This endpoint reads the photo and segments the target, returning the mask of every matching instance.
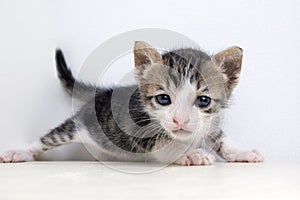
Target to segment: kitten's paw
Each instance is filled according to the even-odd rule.
[[[234,152],[227,155],[226,160],[228,162],[252,162],[250,163],[257,162],[263,162],[264,159],[261,153],[254,149],[255,150],[249,151]]]
[[[210,165],[215,161],[215,157],[211,154],[203,152],[203,150],[196,150],[184,155],[175,162],[176,164],[189,166],[190,165]]]
[[[33,161],[35,160],[34,155],[33,153],[27,150],[19,150],[13,151],[7,151],[0,155],[0,162],[6,163],[10,163],[21,162]]]

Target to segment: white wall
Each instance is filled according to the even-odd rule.
[[[71,100],[63,91],[56,77],[53,56],[54,48],[58,46],[63,48],[69,62],[76,72],[90,53],[100,44],[111,37],[120,33],[134,29],[152,27],[169,29],[184,34],[200,44],[205,49],[209,52],[217,52],[229,46],[236,45],[241,46],[244,50],[244,61],[241,81],[234,94],[234,103],[228,111],[225,129],[228,135],[244,148],[256,148],[262,151],[268,161],[300,161],[300,117],[299,92],[300,68],[299,64],[300,34],[300,1],[295,0],[285,1],[260,1],[256,0],[248,1],[163,1],[159,0],[145,1],[87,1],[59,0],[40,1],[36,0],[18,1],[0,0],[0,87],[1,93],[0,116],[0,151],[12,148],[19,148],[29,144],[52,127],[61,122],[71,114]],[[45,159],[75,159],[80,157],[82,148],[78,146],[70,146],[57,149],[46,154]]]

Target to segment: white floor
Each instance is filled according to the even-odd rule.
[[[101,199],[105,200],[110,199],[137,199],[141,200],[148,199],[154,200],[159,199],[236,199],[240,200],[247,199],[263,199],[267,200],[284,199],[290,200],[295,199],[300,200],[300,164],[278,164],[262,163],[258,164],[236,163],[216,163],[211,166],[188,167],[174,166],[163,166],[151,164],[135,163],[112,163],[108,162],[104,163],[92,162],[33,162],[29,163],[9,164],[0,164],[0,200],[46,200],[50,199],[95,200]]]

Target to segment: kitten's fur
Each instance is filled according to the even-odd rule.
[[[208,55],[201,51],[187,48],[174,50],[161,55],[156,49],[144,42],[136,42],[134,47],[135,65],[135,77],[138,85],[111,88],[111,89],[95,87],[76,80],[67,66],[61,51],[56,51],[56,59],[58,75],[68,92],[86,103],[76,114],[59,126],[49,132],[27,150],[4,152],[0,157],[1,162],[12,162],[31,161],[42,152],[71,142],[83,142],[91,145],[97,159],[102,159],[133,161],[148,161],[168,163],[175,163],[183,165],[205,165],[210,164],[216,159],[210,152],[211,148],[227,161],[259,162],[263,160],[261,154],[256,151],[241,151],[230,146],[220,127],[222,109],[226,107],[228,99],[237,83],[240,75],[242,59],[242,48],[232,47],[212,56]],[[210,98],[212,102],[206,107],[197,107],[194,100],[203,95]],[[157,95],[167,94],[172,103],[166,106],[160,105],[157,101]]]

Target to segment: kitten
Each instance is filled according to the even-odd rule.
[[[87,143],[94,149],[96,158],[100,160],[139,161],[169,163],[174,163],[182,165],[208,165],[214,162],[215,158],[211,152],[211,148],[228,162],[263,162],[263,156],[256,150],[248,151],[242,151],[235,148],[230,145],[220,126],[223,111],[233,90],[238,83],[242,61],[242,49],[238,47],[231,47],[213,56],[208,55],[202,51],[188,48],[174,50],[161,55],[157,50],[146,43],[140,41],[135,43],[134,49],[135,75],[137,85],[108,88],[96,87],[76,80],[67,66],[61,50],[56,50],[56,64],[59,77],[67,91],[75,97],[85,101],[85,105],[73,116],[45,135],[37,142],[26,150],[4,152],[0,157],[0,162],[15,162],[32,161],[43,152],[62,145],[77,142]]]

